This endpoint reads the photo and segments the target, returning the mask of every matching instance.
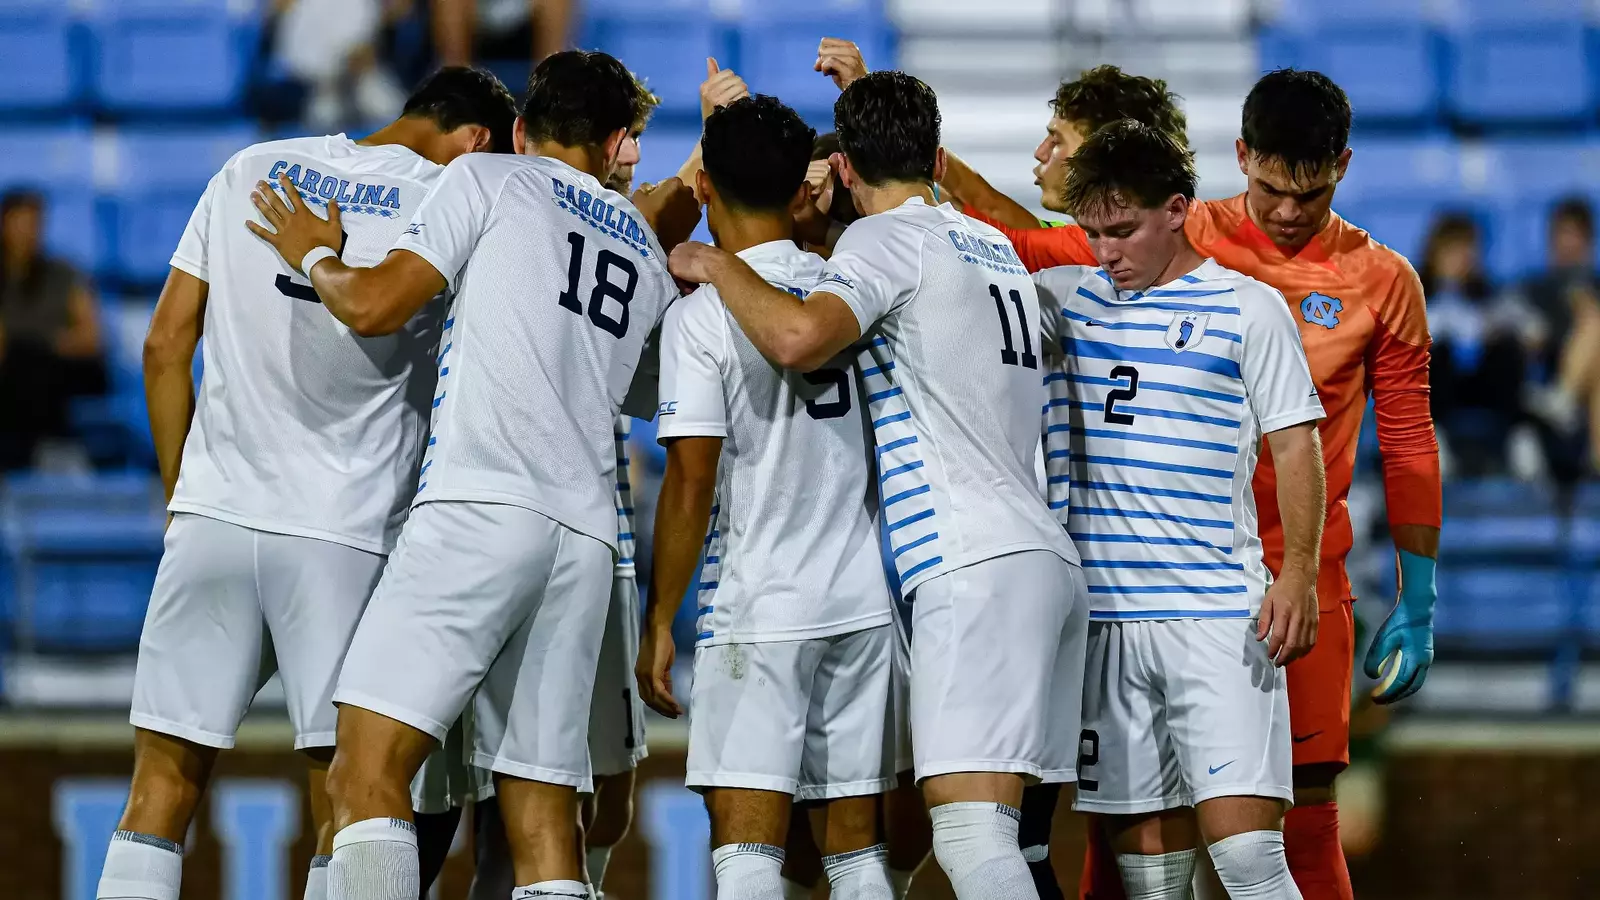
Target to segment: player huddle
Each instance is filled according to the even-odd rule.
[[[212,180],[180,245],[147,340],[147,397],[173,520],[141,644],[132,720],[137,727],[135,781],[96,896],[177,900],[184,838],[213,762],[266,676],[281,672],[298,749],[307,752],[319,836],[306,898],[414,900],[434,877],[464,801],[479,802],[476,897],[598,897],[608,851],[627,828],[632,768],[644,751],[640,702],[674,717],[672,617],[684,596],[698,609],[687,784],[706,796],[719,899],[770,900],[810,891],[801,852],[811,849],[838,900],[930,895],[934,870],[908,878],[927,848],[960,900],[1059,896],[1046,856],[1056,792],[1071,782],[1104,850],[1085,876],[1088,897],[1186,898],[1202,855],[1231,898],[1349,897],[1328,785],[1345,760],[1350,684],[1347,456],[1369,388],[1391,444],[1426,396],[1426,334],[1409,266],[1327,211],[1348,156],[1349,107],[1316,73],[1273,73],[1251,94],[1240,155],[1252,192],[1226,205],[1198,202],[1181,118],[1159,84],[1102,68],[1063,88],[1040,159],[1043,194],[1078,225],[1045,230],[942,149],[935,93],[903,72],[868,73],[852,44],[825,39],[816,66],[840,86],[832,154],[793,110],[710,65],[703,137],[677,178],[624,197],[654,98],[605,53],[561,52],[536,66],[519,109],[492,75],[447,68],[421,86],[398,121],[360,142],[341,135],[260,144],[240,152]],[[1418,689],[1430,660],[1438,470],[1408,431],[1410,487],[1387,471],[1404,587],[1367,668],[1401,650],[1381,700]],[[642,634],[626,456],[627,415],[654,417],[667,452]],[[883,833],[897,782],[921,790],[932,840]],[[1252,105],[1333,119],[1324,144],[1303,150],[1298,119],[1251,136]],[[1303,263],[1320,279],[1303,301],[1266,271]],[[1351,321],[1320,356],[1306,332],[1339,313]],[[1139,116],[1073,117],[1067,94]],[[1361,297],[1329,282],[1358,251]],[[206,375],[195,400],[188,366],[203,330]],[[685,242],[703,207],[716,246]],[[1319,421],[1336,424],[1326,484]],[[1302,846],[1292,816],[1322,806]]]

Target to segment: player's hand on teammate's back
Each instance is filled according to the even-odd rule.
[[[744,80],[731,70],[721,69],[714,58],[707,58],[707,76],[700,88],[700,94],[702,121],[708,118],[716,108],[729,105],[741,98],[749,96],[749,90]]]
[[[669,251],[689,238],[700,221],[701,209],[692,189],[675,176],[654,184],[645,184],[636,190],[631,200],[655,233],[662,247]]]
[[[681,244],[671,252],[668,262],[670,271],[679,281],[698,285],[713,282],[718,264],[725,262],[726,252],[707,244],[694,241],[688,241]]]
[[[659,630],[647,623],[640,636],[639,654],[636,661],[635,672],[639,696],[647,706],[668,718],[678,718],[683,712],[672,691],[672,670],[675,660],[675,645],[669,628]]]
[[[842,91],[851,83],[869,72],[858,46],[850,41],[837,38],[823,38],[819,44],[818,57],[813,70],[830,76],[838,88]]]
[[[343,234],[337,202],[329,198],[327,220],[311,213],[294,183],[285,175],[279,175],[279,183],[284,195],[280,197],[268,182],[261,180],[252,196],[253,203],[271,229],[265,228],[253,221],[246,221],[247,228],[271,245],[295,271],[300,272],[301,263],[306,254],[321,245],[339,251],[343,243]]]
[[[1380,680],[1373,692],[1374,701],[1381,704],[1392,703],[1410,696],[1422,688],[1434,657],[1433,638],[1433,615],[1437,594],[1434,559],[1399,550],[1400,589],[1396,605],[1375,634],[1364,661],[1363,668],[1368,677]]]
[[[1293,578],[1274,580],[1264,597],[1260,611],[1256,637],[1258,641],[1266,641],[1268,654],[1276,666],[1283,667],[1307,654],[1315,644],[1319,622],[1319,613],[1315,580],[1301,581]]]

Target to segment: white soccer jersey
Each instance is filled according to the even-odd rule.
[[[390,551],[415,489],[418,462],[426,432],[442,303],[434,302],[398,332],[380,337],[360,338],[327,312],[308,282],[289,268],[269,245],[250,234],[243,223],[259,217],[250,198],[258,182],[289,175],[308,204],[324,208],[337,198],[347,239],[341,257],[352,265],[374,265],[382,260],[443,169],[400,146],[362,147],[341,134],[256,144],[238,153],[212,178],[194,212],[170,264],[210,284],[203,324],[203,376],[170,510],[203,515],[258,530],[323,539],[371,552]]]
[[[861,398],[849,352],[816,371],[804,374],[775,368],[754,346],[726,310],[714,286],[704,286],[668,311],[662,335],[662,368],[658,440],[698,436],[723,437],[717,491],[697,596],[699,645],[812,639],[888,624],[893,610],[879,551],[876,506]],[[769,282],[803,297],[820,283],[823,260],[785,240],[749,248],[738,254]]]
[[[395,248],[419,254],[445,277],[452,295],[440,353],[433,422],[416,502],[451,500],[512,504],[530,509],[617,548],[615,419],[636,376],[647,338],[678,291],[667,270],[665,254],[639,212],[621,195],[605,188],[594,178],[552,158],[472,153],[451,163]],[[653,415],[653,392],[641,390],[628,411]]]
[[[1031,549],[1048,550],[1075,564],[1077,553],[1041,498],[1033,469],[1045,392],[1042,382],[1039,311],[1035,290],[1013,248],[999,231],[966,217],[947,204],[933,207],[914,197],[896,209],[857,220],[841,236],[819,289],[842,297],[871,341],[860,364],[875,438],[883,509],[893,558],[905,593],[932,576],[1000,555]]]
[[[614,434],[616,459],[615,502],[617,513],[617,557],[615,567],[618,576],[632,578],[636,573],[635,557],[636,541],[634,530],[635,526],[635,514],[630,479],[630,461],[628,444],[631,436],[631,418],[620,414],[615,421]]]
[[[1118,292],[1102,269],[1058,267],[1036,273],[1042,307],[1055,316],[1065,363],[1055,382],[1066,390],[1049,404],[1047,446],[1055,466],[1065,457],[1069,475],[1051,474],[1050,496],[1083,556],[1093,620],[1250,617],[1258,608],[1269,579],[1263,560],[1251,483],[1262,435],[1324,416],[1297,331],[1282,294],[1267,285],[1210,261],[1169,284],[1139,293]]]

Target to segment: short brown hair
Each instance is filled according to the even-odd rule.
[[[1123,119],[1105,126],[1094,132],[1066,163],[1065,211],[1076,218],[1086,212],[1116,207],[1158,209],[1175,193],[1191,199],[1195,196],[1197,179],[1193,152],[1177,142],[1173,135],[1131,119]]]
[[[1127,74],[1115,65],[1103,65],[1081,72],[1077,80],[1061,83],[1051,104],[1055,117],[1070,122],[1084,131],[1086,136],[1115,121],[1128,118],[1170,135],[1182,146],[1187,146],[1186,116],[1178,105],[1180,97],[1168,89],[1165,80]]]

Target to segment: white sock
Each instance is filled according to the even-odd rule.
[[[1018,844],[1019,809],[993,802],[960,802],[935,806],[930,812],[933,828],[933,846],[935,857],[948,876],[958,900],[1038,900],[1038,893]]]
[[[313,857],[308,872],[304,900],[328,900],[327,878],[331,855],[318,855]]]
[[[1273,830],[1239,833],[1210,845],[1209,852],[1219,878],[1232,900],[1302,900],[1302,895],[1293,881],[1287,863],[1282,832]]]
[[[613,848],[609,846],[595,846],[586,848],[586,867],[589,881],[597,897],[600,895],[606,871]]]
[[[889,876],[895,900],[903,900],[908,893],[915,870],[904,870],[889,868]]]
[[[782,881],[783,896],[784,900],[810,900],[813,892],[813,888],[796,881],[791,880],[785,877]]]
[[[1130,854],[1117,854],[1117,862],[1127,900],[1188,900],[1196,859],[1196,850],[1190,849],[1158,855]]]
[[[542,898],[571,898],[571,900],[589,900],[590,895],[588,886],[581,882],[569,880],[554,880],[516,887],[512,893],[512,900],[542,900]]]
[[[114,833],[110,842],[96,894],[98,900],[177,900],[180,889],[183,850],[179,844],[156,836],[120,830]]]
[[[733,843],[718,847],[712,852],[717,887],[716,900],[781,900],[783,892],[781,871],[785,852],[781,847],[757,843]]]
[[[402,819],[385,817],[358,821],[337,832],[334,837],[332,854],[327,875],[329,900],[415,900],[420,894],[420,877],[416,830],[413,824]]]
[[[889,878],[886,843],[863,849],[824,857],[822,862],[830,884],[830,899],[835,900],[894,900],[894,890]]]

